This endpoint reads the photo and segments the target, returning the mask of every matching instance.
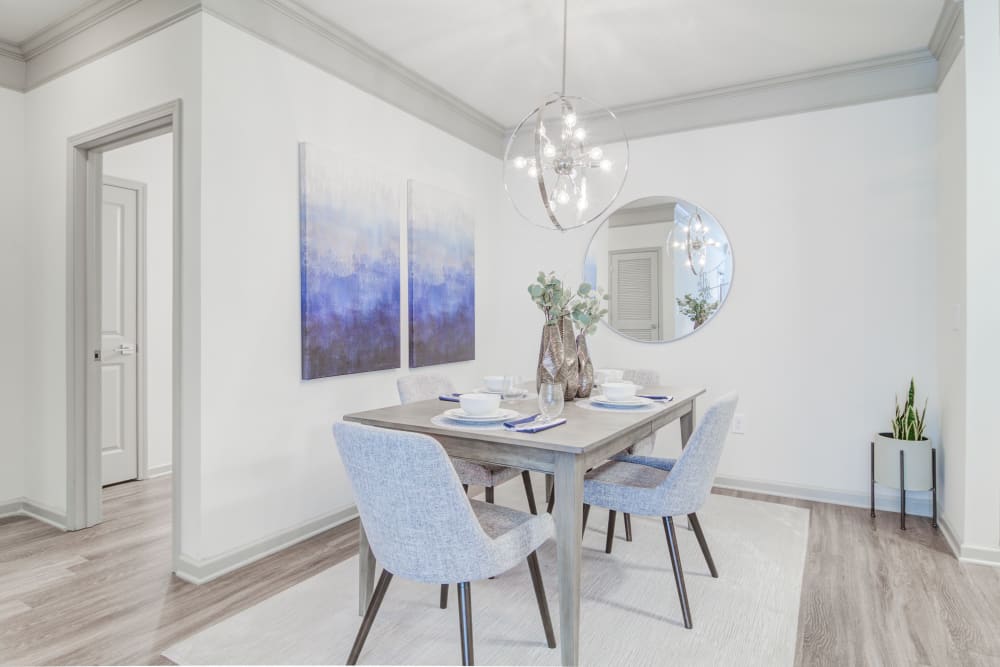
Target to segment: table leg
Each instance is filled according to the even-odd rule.
[[[696,403],[692,399],[690,412],[680,417],[679,421],[680,425],[682,450],[685,447],[693,432]]]
[[[363,524],[359,518],[359,615],[364,616],[372,596],[376,564],[374,556],[371,551]]]
[[[680,417],[679,421],[681,434],[681,438],[682,450],[685,447],[693,432],[696,402],[692,399],[690,412]],[[690,521],[687,521],[686,527],[689,531],[693,529]]]
[[[581,661],[579,656],[581,581],[581,535],[583,523],[583,479],[584,471],[581,458],[570,453],[557,456],[555,464],[555,492],[556,498],[554,516],[556,525],[559,583],[560,646],[563,665],[577,665]]]

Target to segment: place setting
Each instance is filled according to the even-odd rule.
[[[595,372],[595,390],[588,398],[579,402],[580,406],[588,409],[607,410],[651,410],[656,409],[663,404],[671,402],[674,397],[661,393],[638,393],[643,387],[630,381],[622,380],[623,372],[619,370],[603,369]]]
[[[435,425],[452,428],[483,430],[505,430],[524,433],[535,433],[566,424],[566,419],[560,416],[563,410],[565,389],[561,383],[542,383],[537,394],[539,412],[526,415],[517,410],[501,406],[501,400],[524,400],[531,397],[532,393],[518,386],[519,380],[514,376],[485,376],[484,381],[487,388],[501,388],[497,391],[478,391],[469,393],[453,393],[439,395],[439,401],[458,403],[458,407],[448,409],[430,419]]]

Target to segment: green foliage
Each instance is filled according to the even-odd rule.
[[[528,292],[536,306],[543,312],[548,325],[555,325],[561,317],[570,316],[579,330],[588,334],[595,333],[597,323],[607,310],[602,310],[603,302],[609,299],[602,289],[595,290],[589,283],[582,283],[574,290],[565,286],[561,280],[557,278],[554,272],[547,273],[539,272],[535,282],[528,286]]]
[[[572,307],[572,318],[578,331],[587,335],[592,335],[596,333],[598,322],[610,311],[604,306],[609,297],[602,288],[594,289],[587,283],[582,283],[578,289],[577,298]]]
[[[892,421],[892,437],[898,440],[917,441],[924,439],[925,418],[927,406],[927,398],[922,411],[918,412],[915,407],[915,383],[911,377],[906,403],[900,407],[897,394],[896,400],[895,415]]]
[[[710,301],[706,294],[702,294],[697,297],[689,293],[682,298],[675,299],[679,308],[679,312],[694,323],[694,328],[697,328],[706,322],[719,307],[718,301]]]

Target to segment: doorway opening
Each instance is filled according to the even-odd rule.
[[[67,526],[72,531],[101,523],[104,487],[125,484],[153,484],[144,480],[172,475],[172,479],[155,482],[158,490],[170,483],[173,570],[177,568],[180,528],[180,449],[179,426],[180,347],[180,100],[108,124],[69,140],[68,291],[69,296]]]

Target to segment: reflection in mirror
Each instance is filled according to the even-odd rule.
[[[671,341],[690,334],[716,314],[726,299],[732,282],[733,268],[732,248],[723,228],[710,213],[687,201],[664,197],[651,197],[633,201],[619,208],[602,223],[591,240],[585,260],[584,280],[592,285],[606,287],[609,295],[607,324],[626,337],[649,342]]]

